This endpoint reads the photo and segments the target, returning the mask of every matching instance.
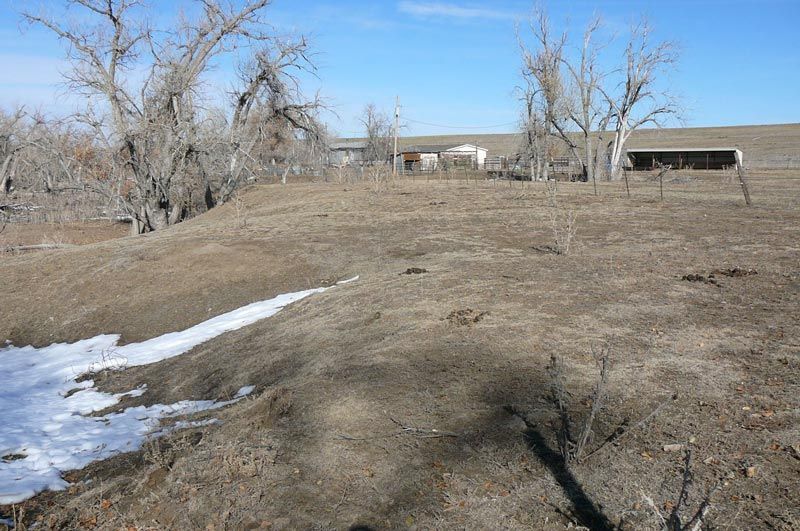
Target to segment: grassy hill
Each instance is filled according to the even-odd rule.
[[[241,386],[256,386],[251,397],[209,414],[171,420],[221,422],[185,426],[144,447],[66,474],[70,489],[42,494],[16,507],[0,506],[0,519],[24,512],[22,526],[63,529],[344,529],[359,525],[375,529],[605,529],[624,521],[627,529],[659,528],[643,496],[668,509],[678,500],[684,460],[670,445],[685,444],[693,450],[693,487],[684,516],[691,515],[705,492],[723,478],[726,485],[713,497],[708,526],[750,529],[796,529],[800,519],[798,420],[800,385],[798,381],[800,180],[753,182],[754,208],[745,208],[736,182],[681,177],[666,183],[662,202],[658,184],[642,176],[631,182],[632,198],[620,183],[600,183],[599,197],[584,183],[560,183],[557,204],[576,213],[578,230],[569,255],[554,254],[553,228],[563,217],[548,203],[544,183],[404,180],[386,187],[350,182],[250,186],[240,200],[161,232],[44,252],[0,255],[0,340],[43,345],[117,332],[129,343],[180,330],[254,301],[359,275],[359,280],[309,297],[264,320],[206,342],[186,354],[154,364],[98,373],[91,377],[104,392],[145,391],[125,398],[120,407],[230,398]],[[589,445],[593,451],[620,429],[627,433],[584,461],[565,465],[558,451],[559,411],[552,399],[552,356],[562,359],[569,415],[578,422],[588,414],[598,373],[594,353],[609,347],[613,370]]]

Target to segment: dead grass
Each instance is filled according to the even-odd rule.
[[[632,199],[625,199],[624,183],[601,184],[598,198],[589,185],[560,183],[559,194],[581,212],[580,244],[568,256],[536,251],[552,239],[543,183],[406,182],[374,194],[367,183],[256,186],[244,192],[248,227],[231,231],[234,209],[230,204],[162,233],[90,244],[73,249],[0,257],[1,339],[41,345],[118,331],[130,342],[183,328],[249,302],[359,274],[362,280],[301,301],[272,318],[213,340],[178,358],[99,376],[103,389],[120,392],[147,382],[149,391],[131,404],[226,397],[243,385],[256,384],[255,396],[218,413],[223,424],[171,435],[192,441],[166,467],[148,462],[139,451],[70,473],[71,491],[44,494],[24,504],[26,519],[69,528],[271,528],[462,528],[550,529],[601,523],[633,529],[655,528],[651,510],[642,504],[643,491],[660,507],[674,498],[683,467],[681,452],[664,452],[665,444],[692,444],[694,485],[701,494],[721,479],[727,484],[713,500],[708,522],[719,529],[790,529],[800,520],[798,402],[797,374],[800,214],[800,181],[778,173],[751,176],[755,208],[745,209],[738,185],[713,177],[665,184],[665,202],[658,201],[658,183],[639,178],[631,182]],[[557,447],[558,415],[549,402],[547,364],[553,354],[566,361],[572,414],[585,415],[597,372],[590,345],[613,335],[614,369],[608,377],[606,406],[593,423],[597,443],[626,421],[636,423],[674,394],[652,422],[584,461],[564,468]],[[683,281],[681,276],[737,268],[758,270],[756,275],[720,276],[719,285]],[[455,325],[449,317],[469,309],[470,326]],[[536,431],[508,412],[508,405],[523,412]],[[426,269],[426,274],[398,274],[413,268]]]

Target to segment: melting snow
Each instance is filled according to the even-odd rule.
[[[183,331],[171,333],[139,343],[117,346],[119,335],[103,335],[71,344],[54,344],[43,348],[7,346],[0,348],[0,504],[18,503],[46,489],[59,490],[68,486],[61,476],[64,471],[82,468],[92,462],[139,448],[147,437],[164,434],[160,420],[220,408],[242,399],[254,390],[254,386],[243,387],[228,401],[182,401],[169,405],[138,406],[101,416],[86,416],[116,404],[125,396],[140,396],[146,392],[145,386],[120,394],[104,393],[95,389],[93,380],[76,381],[80,375],[106,369],[117,369],[153,363],[179,355],[202,343],[226,332],[238,329],[275,314],[287,305],[330,288],[317,288],[278,296],[272,299],[251,304],[211,319]],[[172,429],[204,425],[217,422],[212,419],[201,421],[178,421]]]

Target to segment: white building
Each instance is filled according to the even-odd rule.
[[[483,168],[488,154],[488,150],[472,144],[463,144],[448,149],[439,155],[448,159],[457,160],[470,159],[477,168]]]
[[[450,145],[418,145],[408,146],[399,150],[399,159],[405,169],[409,170],[434,171],[444,163],[454,166],[464,166],[474,168],[483,168],[488,154],[488,150],[471,144]]]

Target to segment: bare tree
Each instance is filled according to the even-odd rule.
[[[612,178],[619,175],[625,143],[635,129],[647,124],[661,125],[664,119],[677,113],[678,107],[669,93],[657,90],[662,72],[677,61],[674,44],[667,41],[652,47],[649,41],[650,30],[646,21],[633,28],[625,53],[625,65],[619,69],[601,70],[600,52],[606,47],[604,43],[598,44],[596,36],[602,26],[600,18],[594,18],[585,29],[579,53],[571,55],[567,32],[554,39],[548,16],[540,9],[530,26],[534,44],[531,52],[520,38],[523,58],[523,75],[526,80],[526,115],[531,116],[531,108],[539,108],[544,124],[545,152],[549,153],[549,139],[559,139],[579,163],[584,180],[596,182],[597,174],[604,165],[609,165]],[[605,138],[610,127],[612,138],[606,143]]]
[[[386,114],[379,111],[373,103],[369,103],[365,108],[362,114],[361,123],[363,124],[367,141],[365,152],[366,161],[370,163],[380,162],[385,164],[392,152],[392,124],[390,119]]]
[[[568,71],[571,82],[571,89],[574,94],[571,105],[566,107],[570,120],[577,128],[582,139],[583,155],[581,165],[584,180],[593,182],[597,194],[596,176],[598,154],[599,150],[596,145],[602,138],[593,133],[605,131],[613,114],[610,106],[598,104],[602,97],[600,87],[606,75],[599,69],[598,58],[601,47],[594,42],[594,37],[601,26],[600,18],[596,17],[589,24],[584,32],[579,59],[575,61],[564,57],[562,61]]]
[[[228,129],[227,150],[227,166],[223,171],[224,179],[218,193],[218,200],[225,202],[246,177],[254,172],[250,169],[257,148],[266,144],[272,147],[270,155],[274,158],[278,155],[279,148],[284,148],[280,155],[286,165],[282,180],[284,184],[291,168],[308,149],[316,153],[324,143],[324,129],[315,115],[322,105],[318,94],[311,101],[305,98],[300,88],[300,83],[295,73],[300,71],[315,72],[315,68],[309,57],[309,45],[304,37],[297,40],[279,40],[259,51],[251,61],[240,68],[240,88],[233,93],[235,105]],[[305,150],[298,149],[298,143],[304,144]]]
[[[67,5],[79,8],[90,22],[74,28],[61,17],[25,13],[26,21],[46,27],[66,43],[72,69],[66,76],[71,88],[88,97],[88,109],[77,117],[80,123],[94,131],[96,143],[113,157],[112,168],[116,185],[103,191],[125,195],[125,204],[139,231],[157,230],[186,218],[196,191],[204,191],[207,208],[228,199],[245,175],[252,150],[260,135],[248,136],[260,127],[255,116],[310,130],[312,111],[319,101],[304,102],[288,71],[308,65],[306,41],[284,42],[269,33],[261,15],[270,0],[246,0],[240,7],[217,0],[200,0],[202,14],[195,20],[181,19],[173,29],[154,31],[147,25],[141,0],[70,0]],[[205,117],[203,77],[218,57],[246,46],[256,51],[242,72],[242,86],[234,95],[234,105],[225,130],[212,140],[200,134],[200,125]],[[220,177],[211,173],[219,168],[202,164],[219,158],[203,156],[222,147],[227,169]],[[91,101],[99,96],[103,104],[94,107]],[[140,71],[147,73],[142,81]]]
[[[528,80],[528,88],[522,93],[525,106],[521,122],[524,141],[523,152],[528,161],[531,181],[543,180],[543,165],[546,165],[546,153],[547,137],[543,113],[538,104],[535,91]]]
[[[14,186],[14,179],[15,171],[19,158],[19,154],[26,144],[26,135],[23,120],[26,115],[24,109],[20,108],[10,114],[6,114],[0,111],[0,190],[5,194],[10,193]]]
[[[532,116],[531,109],[538,109],[541,114],[544,133],[541,137],[542,145],[538,148],[545,158],[541,177],[547,181],[549,174],[549,160],[551,153],[551,138],[557,136],[563,139],[572,150],[576,147],[566,133],[566,122],[567,118],[564,80],[561,71],[564,49],[568,35],[563,34],[556,38],[552,37],[549,19],[543,10],[538,10],[530,26],[536,45],[535,51],[530,51],[523,39],[519,38],[523,61],[522,73],[526,83],[526,94],[525,98],[527,115]]]
[[[625,144],[634,130],[647,124],[661,126],[666,118],[677,115],[679,110],[676,100],[667,92],[658,90],[659,76],[677,62],[677,51],[674,43],[667,41],[652,45],[650,41],[650,26],[645,20],[632,30],[625,54],[626,63],[623,69],[623,78],[614,90],[599,88],[613,111],[613,137],[608,147],[611,178],[617,178],[620,173]]]

